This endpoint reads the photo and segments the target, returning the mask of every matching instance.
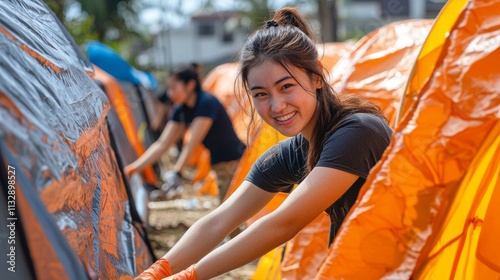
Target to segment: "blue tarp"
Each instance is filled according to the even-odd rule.
[[[156,79],[149,72],[136,69],[132,66],[114,50],[110,47],[98,41],[91,41],[85,45],[88,58],[91,62],[111,75],[115,78],[119,80],[131,82],[135,85],[141,85],[147,89],[152,90],[156,89],[158,86]]]

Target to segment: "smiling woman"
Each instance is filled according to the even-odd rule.
[[[264,121],[289,138],[272,147],[257,160],[244,181],[228,199],[213,211],[196,222],[169,252],[137,279],[159,279],[177,273],[166,279],[208,279],[250,262],[289,240],[325,210],[331,217],[330,244],[333,239],[371,169],[378,161],[389,144],[392,132],[377,106],[349,95],[340,96],[336,94],[326,80],[323,69],[318,59],[318,51],[311,32],[301,14],[295,8],[283,8],[278,10],[270,21],[248,38],[240,54],[240,78],[248,98],[252,99],[257,113]],[[284,202],[273,212],[256,221],[240,234],[223,245],[219,246],[224,237],[263,208],[279,192],[291,193]]]

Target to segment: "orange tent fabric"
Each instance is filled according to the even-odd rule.
[[[106,93],[111,105],[115,110],[120,120],[128,139],[138,156],[142,155],[145,151],[144,145],[139,138],[137,122],[133,119],[133,114],[125,94],[116,80],[110,75],[98,67],[94,65],[94,71],[95,75],[94,78],[100,81],[103,85]],[[152,166],[147,166],[142,173],[147,182],[154,186],[158,185],[158,179]]]
[[[382,108],[384,114],[389,121],[391,126],[395,125],[398,108],[404,92],[405,86],[413,65],[433,23],[431,19],[417,19],[394,22],[383,26],[365,36],[355,44],[349,55],[343,57],[332,69],[330,78],[332,86],[340,93],[355,94],[363,97],[375,103]]]
[[[326,42],[318,44],[317,45],[319,58],[323,66],[328,72],[345,56],[349,55],[351,53],[351,49],[355,45],[354,42],[347,41],[345,42]]]
[[[346,219],[324,265],[316,279],[436,279],[492,279],[500,276],[497,242],[495,230],[499,228],[498,219],[491,219],[498,207],[499,168],[500,106],[500,93],[496,84],[500,77],[500,70],[495,64],[500,58],[498,43],[500,24],[497,12],[500,8],[499,1],[476,0],[457,10],[446,9],[442,11],[459,13],[446,38],[431,75],[418,94],[417,98],[396,128],[392,143],[377,166],[373,170],[361,192],[358,201]]]
[[[330,231],[330,217],[324,212],[305,227],[292,239],[287,243],[285,253],[281,262],[281,279],[285,280],[286,279],[292,280],[297,279],[312,279],[318,272],[328,253],[328,243]]]
[[[433,26],[418,55],[417,61],[413,64],[410,77],[406,85],[405,93],[402,98],[397,114],[396,122],[398,123],[404,113],[406,113],[415,101],[424,84],[428,81],[433,72],[436,63],[442,51],[443,45],[451,28],[455,23],[460,14],[460,11],[465,7],[469,0],[454,0],[448,2],[443,8],[439,16],[435,19],[435,23]]]

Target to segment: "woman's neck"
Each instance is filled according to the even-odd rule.
[[[198,95],[195,91],[191,92],[186,101],[184,104],[188,107],[190,108],[194,108],[195,107]]]

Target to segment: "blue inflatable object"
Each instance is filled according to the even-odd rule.
[[[110,47],[98,41],[93,41],[86,44],[85,47],[89,61],[117,79],[130,82],[136,85],[141,85],[147,89],[152,90],[156,89],[159,86],[156,80],[149,72],[137,70],[133,67],[114,50]]]

